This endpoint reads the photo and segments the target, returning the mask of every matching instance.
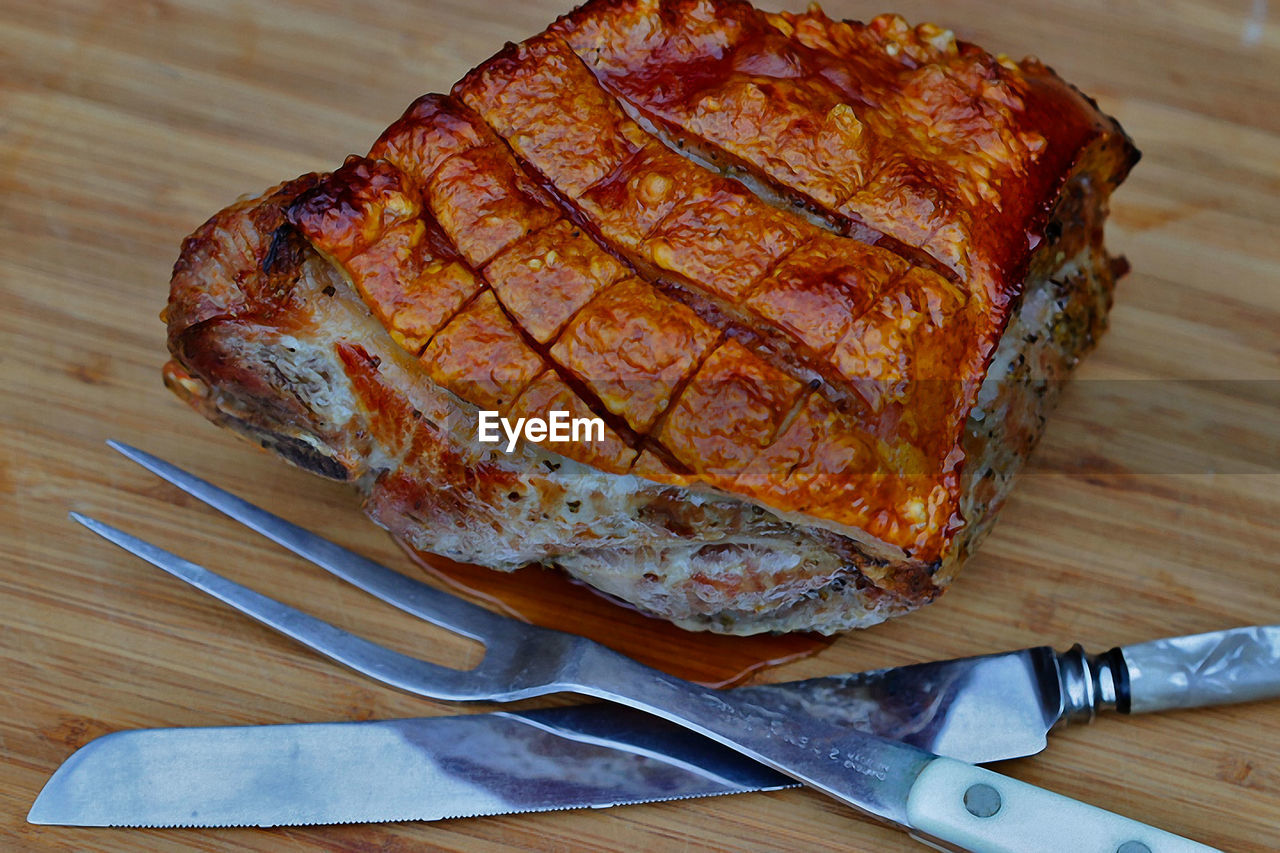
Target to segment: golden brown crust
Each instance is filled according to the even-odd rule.
[[[960,499],[954,452],[979,383],[997,319],[982,316],[982,305],[933,271],[913,266],[891,252],[830,233],[789,212],[772,207],[734,181],[707,171],[651,138],[635,147],[646,136],[562,41],[549,33],[510,49],[463,80],[454,92],[503,135],[525,164],[559,192],[605,244],[651,276],[670,276],[716,299],[754,311],[753,325],[777,324],[777,336],[795,336],[794,359],[832,383],[852,403],[831,425],[853,436],[821,436],[815,440],[874,447],[883,475],[877,506],[831,501],[804,508],[790,500],[792,471],[776,467],[767,486],[745,490],[736,479],[761,448],[745,443],[731,461],[720,451],[719,474],[706,485],[735,490],[784,512],[805,511],[898,547],[926,563],[937,559],[946,547],[948,525]],[[691,368],[703,352],[669,352],[687,344],[653,325],[637,355],[651,364],[628,357],[635,379],[623,391],[614,378],[606,406],[645,433],[687,375],[642,382],[645,372],[662,373],[676,361]],[[823,313],[790,309],[789,295],[820,294],[809,302],[850,303],[848,278],[829,262],[834,255],[856,268],[863,311],[847,315],[837,330]],[[577,326],[572,321],[551,354],[563,364],[566,347],[576,346],[572,371],[592,385],[591,371],[603,369],[613,338],[598,337],[585,344],[575,339]],[[546,141],[572,137],[580,159],[618,164],[591,184],[560,147]],[[566,87],[575,94],[562,112],[546,108]],[[691,440],[670,428],[659,439],[688,448]],[[652,400],[625,402],[625,397],[652,386]],[[573,135],[580,124],[594,129],[590,137]]]
[[[421,362],[434,381],[480,408],[505,412],[525,388],[545,367],[543,360],[525,341],[519,330],[502,310],[491,290],[486,290],[460,311],[433,339],[421,355]]]
[[[535,561],[553,562],[575,576],[689,628],[740,633],[813,627],[829,632],[872,623],[924,603],[937,592],[924,573],[890,573],[847,540],[802,525],[790,524],[734,498],[703,494],[691,501],[678,489],[623,475],[636,452],[614,431],[601,444],[569,444],[567,452],[609,454],[580,466],[526,443],[509,456],[475,442],[475,410],[428,378],[417,360],[386,333],[344,274],[286,227],[298,193],[326,182],[327,176],[310,176],[222,212],[194,237],[174,279],[174,361],[165,367],[166,384],[213,421],[243,433],[291,461],[324,476],[351,481],[365,494],[368,515],[415,547],[508,570]],[[562,388],[549,370],[525,387],[511,415],[534,411],[544,399],[573,411],[581,391]],[[178,310],[206,293],[218,296],[218,311],[190,325]],[[633,470],[675,481],[680,476],[647,449]]]
[[[564,412],[572,419],[592,419],[596,414],[571,387],[553,370],[547,370],[527,386],[511,409],[511,417],[538,417],[549,421],[554,411]],[[613,474],[626,474],[631,468],[638,453],[614,430],[606,425],[601,429],[602,439],[589,441],[581,440],[558,441],[550,440],[546,443],[547,449],[571,459]]]
[[[657,292],[653,287],[635,278],[626,278],[604,291],[575,316],[550,351],[553,357],[594,391],[610,412],[624,417],[633,430],[646,434],[718,339],[718,332],[684,306]]]
[[[270,189],[260,198],[238,202],[216,214],[185,239],[172,273],[168,303],[163,315],[168,327],[170,349],[181,349],[183,335],[207,322],[238,317],[270,315],[281,312],[280,294],[290,292],[280,282],[290,274],[289,256],[296,250],[288,235],[279,230],[286,224],[283,206],[316,183],[317,175],[307,175]],[[247,258],[264,274],[247,278],[239,274]]]
[[[1017,295],[1032,242],[1041,240],[1050,202],[1087,144],[1104,135],[1123,136],[1117,125],[1039,63],[1001,60],[931,24],[911,28],[899,15],[881,15],[867,23],[830,20],[815,6],[803,14],[765,14],[738,0],[594,0],[557,22],[550,30],[566,40],[600,80],[646,116],[712,148],[866,233],[867,227],[904,246],[924,250],[1000,307]],[[1118,184],[1134,159],[1120,151],[1104,180]]]
[[[343,268],[370,308],[397,341],[410,352],[418,353],[481,286],[431,216],[423,211],[420,195],[409,179],[389,163],[352,157],[337,171],[325,177],[288,207],[288,220],[310,241],[311,245]]]
[[[426,185],[426,194],[432,211],[465,258],[474,266],[479,267],[520,238],[551,223],[556,216],[540,198],[540,192],[523,174],[506,167],[511,157],[507,151],[494,145],[462,152],[444,161]]]
[[[709,484],[730,490],[741,468],[744,455],[752,455],[770,446],[805,386],[769,364],[736,341],[729,339],[714,350],[703,362],[663,422],[657,438],[676,458]]]
[[[473,116],[453,99],[445,95],[427,94],[417,99],[396,122],[391,125],[372,146],[369,157],[376,160],[385,160],[394,165],[419,184],[425,184],[448,157],[491,143],[492,135],[474,121]]]
[[[581,229],[566,220],[560,219],[493,259],[483,270],[503,304],[534,339],[543,344],[554,340],[567,323],[597,293],[625,276],[629,270],[598,247]]]
[[[432,523],[517,512],[523,488],[553,503],[568,488],[485,454],[450,450],[479,408],[528,419],[558,411],[605,420],[604,440],[543,446],[606,481],[595,509],[620,505],[610,488],[639,490],[684,537],[717,535],[672,523],[712,500],[734,519],[750,507],[761,530],[738,520],[733,547],[682,550],[670,588],[621,575],[598,584],[686,618],[742,620],[751,609],[776,611],[776,625],[817,617],[848,597],[891,613],[934,598],[973,540],[963,531],[1000,498],[974,502],[983,481],[965,468],[967,455],[985,455],[969,417],[1029,270],[1037,282],[1072,262],[1083,276],[1070,294],[1098,327],[1100,309],[1087,295],[1110,286],[1098,227],[1108,194],[1137,156],[1117,125],[1040,64],[997,59],[939,29],[883,15],[867,24],[828,21],[821,13],[767,15],[738,0],[593,0],[539,36],[505,49],[444,94],[423,96],[361,156],[330,174],[306,177],[217,215],[188,240],[175,271],[167,317],[175,360],[167,381],[212,416],[262,438],[293,459],[332,476],[370,478],[370,510],[395,531],[422,537]],[[337,335],[328,346],[352,400],[340,405],[314,393],[333,367],[275,363],[268,352],[291,335],[324,341],[319,300],[335,288],[298,290],[304,275],[349,284],[396,347]],[[597,572],[608,560],[587,551],[604,534],[576,521],[562,541],[537,545],[573,571]],[[796,532],[809,562],[792,563],[778,542]],[[1066,363],[1092,338],[1073,339],[1046,357]],[[359,413],[358,441],[343,435],[352,405]],[[1043,240],[1051,214],[1072,233]],[[1082,194],[1072,206],[1055,205],[1064,185]],[[453,433],[431,432],[451,412]]]

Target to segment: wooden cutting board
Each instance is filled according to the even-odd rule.
[[[613,809],[414,824],[266,830],[140,831],[30,827],[23,816],[45,779],[78,745],[124,728],[383,718],[458,711],[387,690],[323,662],[92,537],[66,520],[68,509],[96,514],[377,640],[457,664],[470,650],[431,634],[243,532],[108,451],[101,442],[112,435],[152,450],[378,559],[411,570],[401,552],[358,514],[349,492],[285,467],[191,414],[159,384],[165,346],[158,314],[181,237],[231,199],[362,150],[419,93],[442,90],[505,43],[533,34],[567,7],[553,0],[222,3],[4,0],[0,5],[0,431],[0,551],[0,847],[31,849],[458,849],[917,850],[916,844],[809,792],[795,791]],[[911,2],[897,7],[913,21],[932,19],[993,50],[1038,55],[1121,119],[1145,157],[1115,200],[1109,241],[1134,267],[1119,289],[1111,330],[1081,369],[994,534],[951,592],[930,608],[894,623],[844,637],[817,656],[767,673],[766,679],[801,677],[1042,644],[1095,648],[1280,619],[1280,402],[1280,34],[1262,2]],[[999,767],[1012,775],[1231,850],[1280,848],[1280,704],[1255,705],[1116,719],[1057,732],[1047,753]],[[866,18],[881,7],[833,1],[832,15]]]

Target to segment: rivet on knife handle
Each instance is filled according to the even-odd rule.
[[[1280,625],[1246,627],[1190,636],[1159,640],[1120,648],[1128,672],[1129,712],[1137,713],[1280,697]]]
[[[1080,853],[1085,850],[1100,853],[1194,853],[1216,849],[1005,776],[949,758],[937,758],[922,771],[910,791],[907,808],[910,825],[930,838],[980,853]]]

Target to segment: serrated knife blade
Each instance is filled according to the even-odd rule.
[[[45,786],[27,818],[31,823],[91,826],[185,827],[298,825],[422,820],[615,805],[788,787],[794,782],[717,744],[692,735],[672,754],[661,758],[573,740],[550,732],[560,724],[553,718],[540,724],[515,712],[383,721],[139,730],[116,732],[91,741],[67,760]],[[639,712],[623,711],[618,722],[647,722]]]
[[[606,703],[539,710],[386,721],[121,731],[92,741],[69,758],[46,784],[27,818],[31,823],[91,826],[262,826],[422,820],[616,805],[792,787],[796,783],[727,748],[645,713]],[[1068,720],[1089,720],[1099,708],[1147,711],[1280,697],[1280,626],[1257,626],[1144,643],[1089,657],[1078,646],[1063,654],[1046,647],[732,691],[760,708],[802,710],[827,722],[868,731],[973,763],[1031,755],[1045,747],[1048,730]]]

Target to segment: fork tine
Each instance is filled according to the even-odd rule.
[[[261,623],[358,672],[396,688],[435,699],[452,700],[484,698],[489,692],[478,693],[476,688],[483,687],[467,672],[437,665],[385,648],[252,590],[160,548],[95,519],[73,512],[71,518],[105,539],[247,615]]]
[[[109,439],[108,446],[180,489],[336,576],[392,605],[427,621],[473,639],[484,641],[509,623],[507,619],[379,564],[274,515],[163,460],[121,442]]]

